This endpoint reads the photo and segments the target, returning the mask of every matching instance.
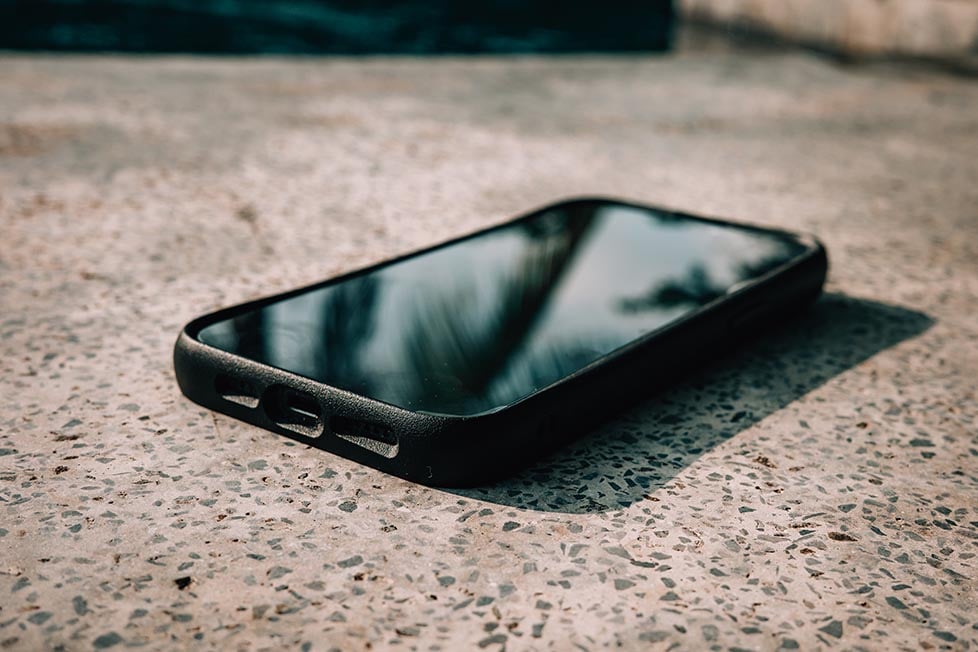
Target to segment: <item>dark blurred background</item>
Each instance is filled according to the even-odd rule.
[[[168,52],[250,54],[385,54],[583,52],[662,51],[670,46],[674,12],[671,0],[605,0],[601,2],[569,2],[557,0],[498,0],[494,2],[465,2],[445,0],[0,0],[0,49],[111,52]]]

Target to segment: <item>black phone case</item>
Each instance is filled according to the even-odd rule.
[[[690,219],[792,236],[807,246],[808,252],[738,289],[625,346],[569,376],[501,410],[477,416],[445,416],[414,412],[343,390],[206,345],[196,338],[200,330],[209,324],[331,282],[351,277],[512,224],[547,208],[596,199],[582,197],[545,207],[491,228],[300,289],[232,307],[195,319],[182,330],[175,345],[174,364],[178,383],[185,396],[203,406],[406,479],[434,486],[470,486],[485,483],[514,471],[590,429],[628,405],[682,376],[687,370],[754,331],[776,322],[820,296],[828,266],[825,248],[812,237],[658,209],[654,210]],[[625,206],[651,207],[597,197]]]

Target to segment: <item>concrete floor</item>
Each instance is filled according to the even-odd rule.
[[[975,648],[978,640],[978,83],[921,68],[845,67],[806,54],[712,51],[660,57],[330,60],[0,57],[0,649],[218,646],[251,649],[465,649],[717,648]],[[488,225],[535,205],[580,193],[601,193],[816,233],[828,244],[833,265],[827,295],[806,317],[700,372],[525,473],[490,489],[448,492],[413,485],[202,409],[181,397],[172,375],[171,348],[181,324],[204,311],[303,284]]]

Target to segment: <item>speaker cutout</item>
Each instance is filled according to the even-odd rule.
[[[397,436],[388,428],[379,424],[341,416],[333,416],[330,420],[330,428],[333,434],[340,438],[385,457],[392,458],[397,455],[399,448]]]
[[[246,407],[253,408],[257,407],[259,403],[259,398],[258,393],[254,386],[248,381],[230,376],[225,374],[218,374],[215,378],[214,386],[215,390],[220,396],[226,400]]]

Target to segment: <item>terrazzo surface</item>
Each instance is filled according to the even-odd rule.
[[[975,649],[978,639],[978,83],[922,68],[846,67],[805,54],[689,52],[665,57],[344,60],[0,57],[0,648],[461,649]],[[828,245],[832,263],[827,295],[805,315],[691,376],[516,477],[484,489],[445,491],[411,484],[200,408],[181,397],[172,375],[171,347],[182,324],[205,311],[304,284],[492,224],[535,205],[582,192],[604,194],[815,233]]]

